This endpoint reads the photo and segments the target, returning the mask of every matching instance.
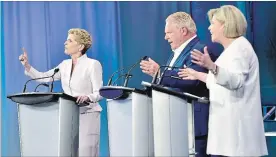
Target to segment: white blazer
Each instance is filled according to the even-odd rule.
[[[59,68],[59,72],[54,75],[54,80],[61,80],[61,82],[64,93],[73,96],[87,95],[92,103],[91,102],[89,106],[83,107],[79,110],[83,111],[88,110],[91,112],[96,111],[102,111],[102,109],[98,102],[102,98],[99,93],[99,89],[103,86],[102,75],[102,67],[99,61],[92,59],[88,58],[86,53],[77,59],[77,63],[71,76],[71,72],[72,64],[72,59],[65,60],[61,63],[55,68],[43,73],[38,71],[32,67],[29,72],[25,71],[25,74],[32,78],[36,78],[50,76],[54,73],[54,69]],[[43,82],[49,82],[53,79],[49,78],[49,79],[36,80],[38,81]]]
[[[251,45],[245,37],[239,37],[230,44],[215,62],[219,67],[219,73],[215,76],[209,72],[207,76],[206,85],[210,92],[210,100],[209,127],[207,149],[207,154],[212,154],[228,156],[262,156],[268,154],[264,131],[261,103],[260,90],[259,67],[258,59]]]

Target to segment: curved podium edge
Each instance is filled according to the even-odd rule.
[[[144,90],[133,88],[126,87],[120,86],[105,86],[100,89],[100,95],[105,98],[108,99],[118,100],[125,99],[133,92],[139,93],[142,94],[146,94],[148,93]]]
[[[157,91],[166,93],[183,99],[187,99],[189,101],[193,101],[193,100],[203,103],[209,103],[209,99],[205,97],[200,97],[189,93],[183,92],[178,92],[163,86],[162,85],[154,84],[147,82],[142,81],[142,85],[148,88],[151,88]]]
[[[76,98],[64,93],[59,93],[41,92],[29,92],[27,93],[19,93],[11,95],[9,95],[6,97],[12,100],[12,101],[17,103],[20,104],[29,105],[33,105],[48,102],[59,101],[57,100],[61,97],[65,99],[70,100],[75,102],[78,99]],[[85,106],[89,104],[87,103],[83,103],[85,104],[79,104],[79,106]]]

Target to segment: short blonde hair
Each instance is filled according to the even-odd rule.
[[[183,27],[187,28],[189,32],[194,33],[198,32],[197,31],[196,25],[194,21],[188,13],[184,12],[178,12],[174,13],[168,16],[166,20],[166,23],[171,22],[175,24],[179,27]]]
[[[218,8],[209,10],[207,14],[208,14],[209,21],[211,22],[211,21],[213,17],[218,21],[223,24],[224,24],[224,36],[228,38],[236,38],[242,36],[246,34],[247,24],[247,22],[243,14],[239,9],[234,6],[230,5],[225,5]]]
[[[73,28],[69,30],[68,33],[68,34],[72,34],[76,36],[76,40],[79,44],[83,44],[84,46],[84,50],[83,48],[82,54],[85,54],[87,50],[91,47],[92,43],[92,39],[91,36],[86,30],[78,28]]]

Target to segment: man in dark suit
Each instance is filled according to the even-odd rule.
[[[177,12],[167,17],[166,21],[165,32],[165,38],[169,43],[173,52],[173,53],[169,58],[166,65],[170,66],[181,67],[186,66],[202,72],[208,72],[208,70],[197,65],[191,62],[190,54],[191,50],[196,49],[203,51],[204,45],[200,43],[196,33],[197,31],[195,23],[189,14],[182,12]],[[207,156],[206,153],[207,142],[208,126],[209,108],[209,104],[203,104],[199,102],[194,102],[194,113],[195,135],[195,147],[197,153],[196,157],[203,157]],[[168,87],[173,88],[178,91],[191,93],[196,95],[201,96],[209,97],[209,92],[205,84],[199,81],[185,80],[177,79],[178,75],[178,69],[176,68],[170,69],[170,68],[164,72],[162,79],[161,84]],[[153,60],[150,57],[148,61],[143,60],[140,64],[140,68],[142,69],[142,72],[152,76],[153,77],[157,72],[160,66]],[[210,53],[214,61],[216,57]],[[176,76],[173,78],[170,76]]]

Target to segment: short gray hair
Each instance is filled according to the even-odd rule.
[[[223,24],[224,24],[224,36],[228,38],[236,38],[245,35],[247,27],[247,22],[244,15],[243,14],[239,9],[234,6],[230,5],[225,5],[218,8],[209,10],[207,14],[208,14],[209,21],[211,22],[211,21],[213,17],[218,21]]]
[[[196,25],[194,21],[188,13],[184,12],[177,12],[175,13],[174,13],[168,16],[166,20],[166,23],[171,22],[175,24],[176,24],[177,27],[183,27],[187,28],[188,31],[192,33],[196,33],[197,31]]]

